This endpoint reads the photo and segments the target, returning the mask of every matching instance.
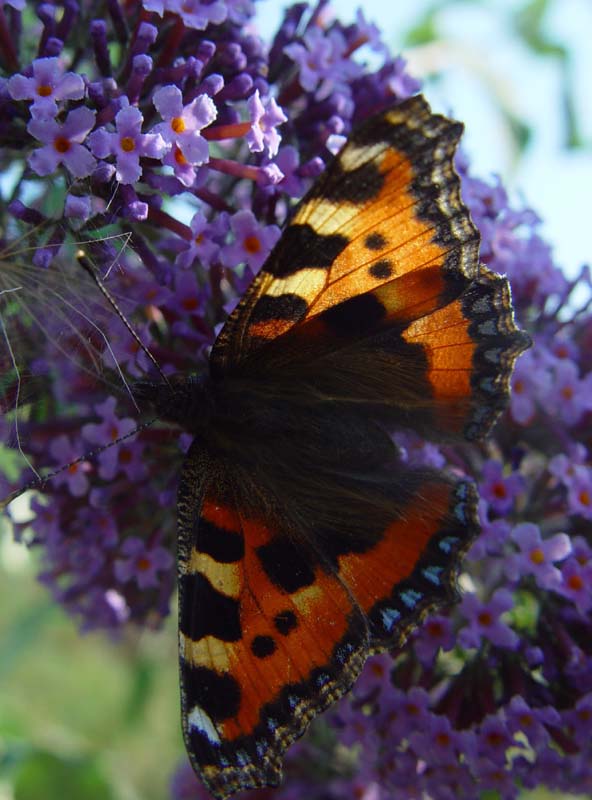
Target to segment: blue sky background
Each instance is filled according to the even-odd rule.
[[[425,93],[436,110],[453,115],[466,123],[464,143],[476,173],[483,177],[499,174],[519,205],[527,202],[543,218],[542,234],[553,247],[557,263],[573,276],[582,264],[592,262],[590,239],[592,228],[592,98],[589,85],[592,74],[592,3],[588,0],[450,0],[436,3],[431,0],[386,4],[385,0],[333,0],[331,10],[345,22],[353,20],[357,8],[362,6],[366,18],[381,25],[385,40],[395,53],[406,55],[412,73],[423,79],[437,71],[438,81],[427,80]],[[549,42],[565,48],[568,58],[536,55],[516,32],[516,14],[527,7],[545,9],[541,34]],[[257,26],[267,39],[277,27],[285,4],[274,0],[258,2]],[[434,8],[433,22],[438,38],[429,44],[413,47],[402,46],[407,34]],[[567,130],[564,101],[566,85],[572,92],[581,146],[566,148]],[[530,130],[531,139],[522,153],[516,144],[506,111]]]

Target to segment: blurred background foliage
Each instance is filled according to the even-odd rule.
[[[557,71],[560,91],[560,109],[564,125],[564,147],[569,148],[581,147],[585,144],[576,107],[575,88],[573,79],[574,55],[573,49],[563,43],[549,23],[549,18],[560,4],[554,0],[533,0],[529,2],[507,3],[482,0],[458,0],[454,2],[440,0],[431,5],[418,21],[407,32],[403,39],[403,47],[410,50],[423,48],[433,44],[443,45],[441,23],[444,13],[453,9],[455,18],[462,11],[462,7],[475,6],[493,14],[506,29],[506,33],[524,47],[534,57],[552,63]],[[498,77],[483,72],[482,77],[483,88],[492,95],[513,139],[517,157],[522,154],[531,139],[532,127],[515,112],[499,82]],[[438,81],[439,72],[426,76],[427,80]],[[462,25],[457,31],[461,40],[465,36]],[[444,53],[450,57],[452,48],[443,47]],[[458,50],[451,60],[459,62]],[[570,5],[570,0],[560,3],[564,8]],[[578,13],[574,4],[571,9],[571,14]],[[471,52],[470,43],[467,43],[466,54]],[[466,64],[470,68],[472,59]],[[501,9],[505,5],[505,13]]]
[[[80,634],[75,623],[53,604],[45,589],[35,581],[37,556],[11,541],[6,523],[0,535],[0,800],[158,800],[169,796],[168,781],[184,751],[180,733],[175,619],[171,616],[162,630],[140,632],[130,629],[122,639],[110,640],[103,634]]]
[[[125,637],[112,641],[102,634],[81,635],[75,624],[53,605],[45,589],[36,582],[36,554],[11,541],[8,521],[3,520],[0,529],[0,800],[161,800],[169,796],[168,785],[171,774],[184,755],[180,733],[176,644],[176,621],[173,614],[159,631],[128,631]],[[522,169],[538,136],[545,140],[546,117],[560,134],[549,168],[558,174],[553,190],[559,210],[571,201],[579,206],[578,192],[588,197],[592,167],[592,105],[589,101],[590,45],[592,6],[588,0],[441,0],[403,4],[391,11],[385,36],[394,51],[403,51],[416,75],[424,79],[429,99],[439,96],[467,126],[467,149],[477,170],[498,171],[505,179],[520,186],[538,211],[546,198]],[[562,189],[559,162],[576,151],[587,159],[568,197]],[[262,34],[269,36],[268,26],[280,17],[282,4],[274,0],[259,3]],[[587,229],[571,231],[546,208],[546,231],[557,223],[568,245],[578,236],[587,245]],[[355,14],[356,0],[334,0],[332,10],[345,21]],[[363,3],[366,18],[381,21],[379,1]],[[525,93],[537,95],[538,112],[517,102]],[[549,798],[549,793],[529,793],[528,797]],[[574,261],[584,259],[583,251],[575,249]],[[486,51],[480,43],[480,35],[490,42]],[[507,56],[506,69],[496,70]],[[582,35],[587,43],[587,54],[582,49]],[[483,132],[494,132],[491,142]]]

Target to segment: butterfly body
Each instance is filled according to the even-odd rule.
[[[459,559],[478,531],[475,490],[471,483],[431,469],[409,469],[391,441],[392,430],[407,429],[440,441],[476,440],[487,434],[505,404],[513,361],[529,340],[514,324],[507,281],[478,264],[478,234],[463,203],[452,161],[461,126],[431,112],[422,97],[416,97],[371,119],[358,129],[298,207],[273,252],[220,333],[211,356],[208,376],[173,377],[171,384],[137,386],[138,398],[151,401],[162,418],[178,423],[195,437],[186,457],[178,492],[180,643],[183,731],[191,762],[214,797],[225,798],[240,789],[278,784],[283,752],[312,719],[351,687],[369,654],[401,645],[410,631],[431,610],[454,599]]]

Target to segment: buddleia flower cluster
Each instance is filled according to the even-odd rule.
[[[271,42],[257,36],[255,6],[248,0],[164,0],[29,2],[12,0],[0,4],[0,308],[2,388],[2,497],[38,476],[73,462],[32,494],[30,522],[15,524],[16,535],[40,553],[42,584],[85,630],[120,631],[126,624],[155,627],[168,614],[174,588],[175,494],[179,468],[190,437],[156,422],[132,434],[147,415],[135,405],[130,384],[155,372],[142,342],[164,373],[203,371],[217,332],[273,246],[290,209],[361,120],[416,93],[420,86],[360,12],[350,25],[335,19],[326,3],[290,5]],[[459,157],[464,196],[482,236],[481,261],[510,277],[519,323],[533,335],[534,347],[517,362],[510,408],[487,443],[450,449],[399,435],[402,458],[471,476],[480,486],[482,533],[467,556],[461,604],[428,620],[401,651],[371,659],[352,694],[321,719],[288,754],[286,783],[267,798],[472,798],[489,789],[506,799],[536,785],[573,792],[592,792],[592,541],[592,470],[589,453],[592,415],[592,331],[587,270],[570,282],[554,263],[534,211],[514,208],[500,183],[477,180]],[[173,797],[206,797],[187,765],[171,781]],[[138,335],[135,340],[93,278],[98,277]]]

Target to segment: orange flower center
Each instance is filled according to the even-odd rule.
[[[122,137],[120,143],[121,143],[121,147],[124,152],[133,152],[135,148],[135,140],[131,137]]]
[[[493,619],[491,613],[487,611],[482,611],[477,617],[479,624],[485,627],[492,625]]]
[[[563,397],[567,400],[571,400],[573,398],[574,392],[572,387],[571,386],[567,386],[562,389],[561,393]]]
[[[132,459],[132,455],[129,449],[122,449],[119,454],[119,462],[122,464],[129,464]]]
[[[145,571],[150,568],[151,563],[149,559],[145,557],[142,557],[137,560],[136,565],[139,571]]]
[[[37,88],[37,94],[42,97],[46,97],[51,95],[52,93],[52,87],[44,84],[45,85],[39,85]]]
[[[187,311],[195,311],[198,307],[198,303],[197,298],[193,297],[184,299],[182,303],[182,307]]]
[[[71,145],[69,140],[62,136],[57,136],[54,141],[54,146],[55,150],[59,153],[65,153],[69,151]]]
[[[516,380],[513,386],[513,390],[515,394],[519,394],[523,393],[524,389],[524,383],[520,380]]]
[[[446,747],[450,745],[450,737],[447,733],[441,732],[436,737],[436,743],[441,746]]]
[[[181,150],[175,146],[174,153],[174,158],[177,164],[181,166],[184,166],[188,164],[188,162]]]
[[[582,578],[578,575],[572,575],[568,580],[568,584],[569,588],[575,591],[581,591],[583,587],[583,582]]]
[[[260,252],[261,248],[261,243],[257,236],[251,235],[246,237],[244,241],[244,246],[247,252],[251,254],[255,254]]]
[[[184,132],[186,127],[184,121],[182,117],[176,117],[171,120],[171,127],[175,133],[179,134]]]
[[[545,559],[543,551],[539,548],[535,548],[537,549],[532,550],[530,554],[530,559],[534,564],[538,565],[544,563]]]
[[[587,506],[591,505],[592,501],[590,494],[587,490],[583,490],[579,493],[578,498],[582,505]]]
[[[496,483],[493,488],[493,492],[496,497],[500,499],[505,499],[507,496],[507,491],[505,485],[502,483]]]

